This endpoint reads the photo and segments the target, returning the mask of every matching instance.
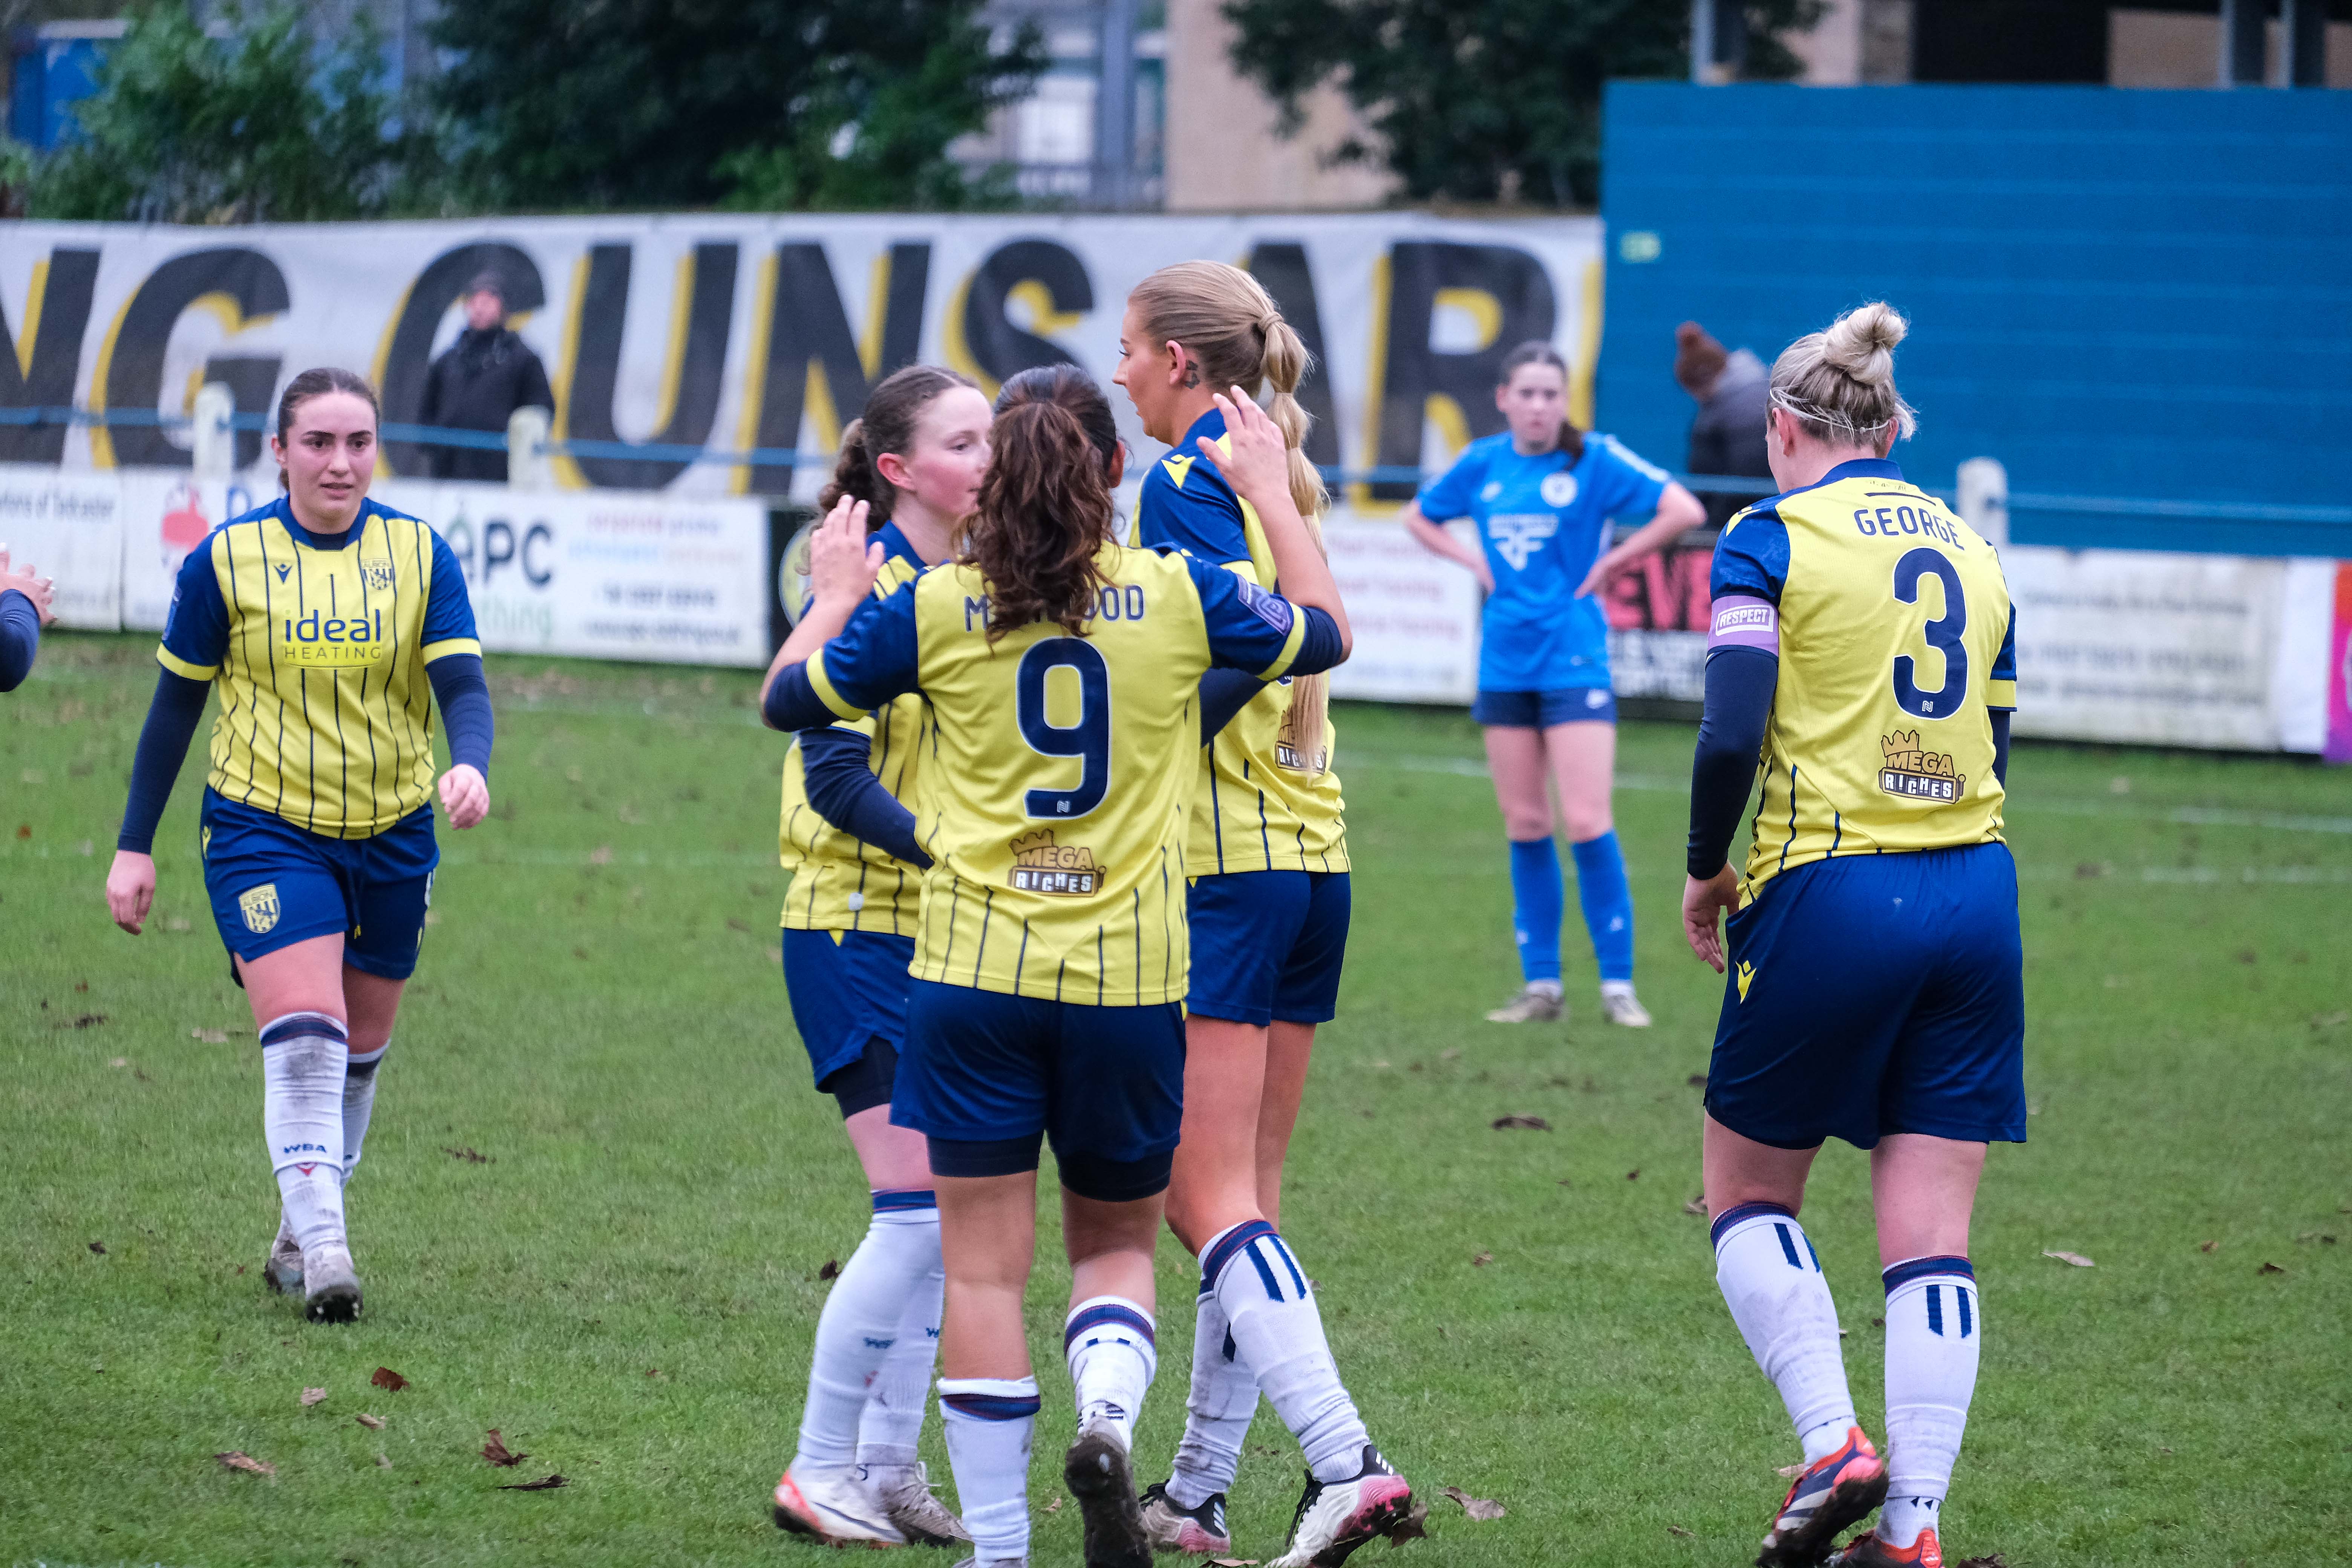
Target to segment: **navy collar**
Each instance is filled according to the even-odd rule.
[[[1890,458],[1850,459],[1834,466],[1821,479],[1810,484],[1782,492],[1756,504],[1759,509],[1775,505],[1781,500],[1844,480],[1872,479],[1906,482],[1899,465]]]
[[[874,537],[884,544],[886,560],[904,559],[920,572],[926,564],[894,521],[886,521],[882,527],[875,531]]]
[[[365,497],[352,526],[341,534],[324,534],[313,532],[299,522],[292,512],[289,496],[281,492],[268,510],[278,519],[298,542],[315,550],[334,551],[350,547],[360,540],[373,516]]]
[[[1179,440],[1174,449],[1176,455],[1194,458],[1200,455],[1197,441],[1203,437],[1213,441],[1227,433],[1222,411],[1213,406],[1192,424]]]

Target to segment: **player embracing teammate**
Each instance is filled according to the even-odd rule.
[[[1938,1521],[1974,1388],[1985,1318],[1968,1250],[1970,1215],[1989,1142],[2024,1141],[2021,957],[2015,867],[2001,833],[2010,714],[2015,704],[2014,616],[1996,554],[1963,521],[1905,479],[1886,454],[1915,420],[1895,387],[1892,355],[1907,325],[1889,306],[1873,302],[1789,346],[1771,372],[1769,448],[1779,493],[1732,519],[1716,550],[1704,718],[1695,760],[1684,922],[1692,949],[1727,978],[1705,1101],[1703,1179],[1720,1288],[1744,1338],[1783,1398],[1805,1455],[1758,1559],[1769,1568],[1824,1562],[1841,1531],[1885,1501],[1878,1523],[1835,1552],[1843,1568],[1941,1567]],[[1832,1135],[1869,1150],[1885,1299],[1887,1460],[1882,1461],[1858,1422],[1843,1366],[1837,1318],[1821,1261],[1798,1218],[1811,1163]],[[1744,877],[1725,858],[1759,772],[1763,787]]]

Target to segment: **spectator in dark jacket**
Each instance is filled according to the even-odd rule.
[[[1761,361],[1747,348],[1729,353],[1696,322],[1685,322],[1676,329],[1675,380],[1700,405],[1689,433],[1687,471],[1698,475],[1770,477],[1766,437],[1769,376]],[[1709,527],[1719,530],[1738,510],[1773,490],[1769,481],[1751,495],[1701,492]]]
[[[543,364],[519,335],[506,328],[502,285],[493,273],[476,278],[464,299],[467,325],[452,347],[430,366],[419,416],[421,424],[505,434],[510,416],[519,408],[536,405],[552,412],[553,399]],[[504,481],[509,478],[506,450],[429,445],[426,448],[431,475],[437,479]]]

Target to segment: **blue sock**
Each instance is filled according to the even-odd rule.
[[[1525,981],[1558,981],[1560,977],[1559,932],[1564,912],[1564,888],[1554,840],[1548,836],[1539,839],[1510,842],[1511,875],[1515,899],[1514,929]]]
[[[1633,973],[1633,914],[1630,888],[1617,837],[1612,831],[1570,847],[1578,873],[1580,901],[1602,981],[1631,981]]]

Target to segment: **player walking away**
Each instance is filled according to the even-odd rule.
[[[963,1517],[982,1565],[1027,1559],[1026,1457],[1038,1399],[1022,1323],[1033,1251],[1040,1140],[1055,1149],[1074,1286],[1064,1341],[1081,1421],[1063,1474],[1084,1515],[1087,1563],[1141,1568],[1150,1560],[1130,1476],[1131,1430],[1156,1365],[1152,1255],[1181,1115],[1187,943],[1183,829],[1199,735],[1198,684],[1213,664],[1243,668],[1263,680],[1331,667],[1346,656],[1346,626],[1336,587],[1286,493],[1282,436],[1244,399],[1231,453],[1207,453],[1260,508],[1290,599],[1197,561],[1116,544],[1108,474],[1117,453],[1107,406],[1082,419],[1057,399],[1013,405],[996,420],[992,462],[960,557],[878,602],[866,603],[881,552],[865,551],[856,504],[837,506],[813,547],[814,601],[763,702],[769,723],[785,729],[856,714],[917,689],[931,703],[934,748],[925,758],[927,874],[893,1121],[925,1132],[940,1204],[948,1287],[940,1395]]]
[[[1262,1388],[1300,1443],[1309,1475],[1281,1564],[1333,1563],[1407,1517],[1412,1490],[1380,1456],[1334,1367],[1313,1290],[1277,1229],[1283,1163],[1303,1096],[1316,1026],[1334,1015],[1351,907],[1345,827],[1322,678],[1300,678],[1265,689],[1219,673],[1203,686],[1208,720],[1186,855],[1195,957],[1187,1005],[1184,1119],[1168,1204],[1170,1226],[1202,1266],[1186,1430],[1171,1478],[1146,1493],[1144,1522],[1159,1550],[1206,1553],[1232,1551],[1224,1505]],[[1137,521],[1140,543],[1183,552],[1265,591],[1290,589],[1255,500],[1198,456],[1230,442],[1221,387],[1273,388],[1267,418],[1285,441],[1285,503],[1302,520],[1321,567],[1317,516],[1328,499],[1301,446],[1308,423],[1294,395],[1309,363],[1305,347],[1255,279],[1231,265],[1196,260],[1160,268],[1132,292],[1122,325],[1118,373],[1147,434],[1174,446],[1144,479]]]
[[[28,676],[37,658],[41,627],[53,623],[54,582],[38,576],[31,566],[12,569],[6,546],[0,544],[0,693],[15,690]]]
[[[797,1450],[773,1491],[779,1527],[830,1543],[951,1544],[968,1541],[961,1524],[932,1495],[916,1455],[940,1331],[943,1285],[936,1199],[922,1135],[889,1123],[889,1103],[901,1043],[923,872],[932,862],[918,843],[913,811],[925,728],[922,700],[909,694],[880,706],[873,715],[807,730],[784,761],[781,855],[793,877],[782,916],[782,963],[794,1017],[820,1090],[835,1095],[873,1198],[870,1229],[832,1288],[818,1322]],[[883,597],[952,552],[952,533],[974,506],[989,458],[990,403],[969,380],[947,369],[911,365],[883,380],[845,433],[834,477],[819,501],[828,511],[845,497],[863,503],[884,561],[873,591]]]
[[[2021,962],[2014,864],[2002,836],[2003,785],[2015,689],[2012,609],[1994,552],[1948,509],[1904,479],[1885,453],[1915,423],[1893,382],[1892,353],[1907,325],[1889,306],[1872,302],[1790,345],[1771,373],[1770,458],[1780,493],[1735,517],[1715,552],[1705,714],[1696,757],[1684,922],[1692,949],[1727,978],[1706,1089],[1703,1170],[1719,1285],[1743,1336],[1784,1399],[1806,1461],[1765,1539],[1761,1564],[1811,1564],[1830,1555],[1836,1534],[1885,1500],[1882,1520],[1835,1559],[1854,1568],[1940,1563],[1939,1517],[1974,1386],[1985,1320],[1968,1252],[1969,1215],[1990,1141],[2023,1141]],[[1823,1267],[1797,1218],[1811,1163],[1831,1135],[1869,1150],[1885,1302],[1886,1464],[1856,1422]],[[1763,787],[1744,879],[1725,858],[1758,772]]]
[[[1504,358],[1496,399],[1509,429],[1475,442],[1402,513],[1407,527],[1426,548],[1473,571],[1486,590],[1474,719],[1484,727],[1488,763],[1509,842],[1515,931],[1525,986],[1519,997],[1486,1016],[1494,1023],[1555,1021],[1564,1017],[1559,939],[1565,904],[1548,773],[1576,866],[1580,903],[1597,961],[1602,1012],[1611,1023],[1643,1028],[1652,1021],[1633,992],[1633,909],[1612,811],[1616,731],[1603,593],[1617,575],[1705,520],[1704,507],[1689,491],[1607,435],[1586,435],[1565,418],[1566,362],[1548,342],[1524,342]],[[1475,521],[1480,542],[1474,548],[1439,525],[1464,516]],[[1613,521],[1650,515],[1652,520],[1621,543],[1610,544]]]
[[[280,395],[273,447],[286,494],[217,528],[182,566],[158,656],[163,667],[139,744],[106,898],[116,924],[138,935],[155,896],[152,837],[212,686],[220,689],[198,839],[215,921],[255,1016],[264,1067],[264,1128],[283,1211],[264,1278],[278,1291],[301,1293],[312,1321],[350,1321],[362,1308],[345,1224],[344,1189],[359,1161],[403,988],[416,963],[437,855],[430,798],[435,787],[430,700],[440,704],[453,764],[437,784],[453,827],[472,828],[487,815],[493,722],[472,613],[457,560],[430,526],[367,498],[377,453],[378,400],[362,377],[331,367],[298,374]]]

